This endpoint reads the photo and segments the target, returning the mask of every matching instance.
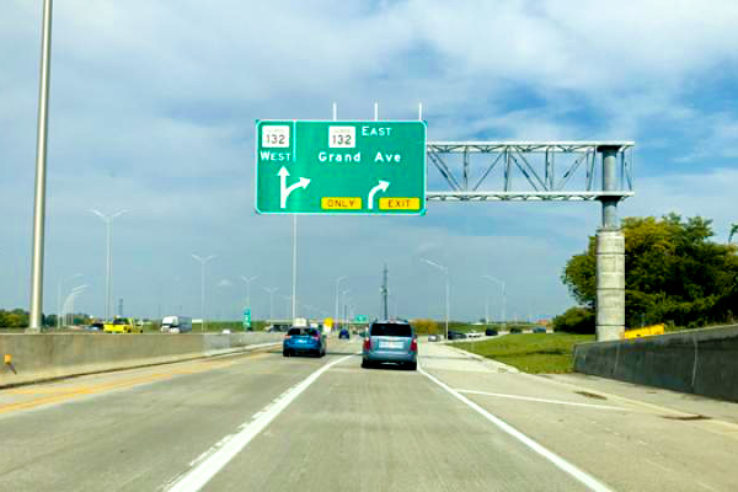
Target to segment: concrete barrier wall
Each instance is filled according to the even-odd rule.
[[[574,370],[578,372],[716,398],[738,402],[738,325],[674,333],[638,339],[578,344],[574,350]]]
[[[122,369],[152,364],[172,362],[245,350],[251,346],[281,341],[283,335],[278,333],[249,332],[230,334],[132,334],[120,335],[87,333],[73,334],[0,334],[0,355],[10,355],[13,366],[3,365],[0,369],[0,387],[4,386],[117,369]]]

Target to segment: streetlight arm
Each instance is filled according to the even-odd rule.
[[[448,268],[425,258],[421,258],[421,262],[422,261],[429,265],[442,271],[447,274],[448,272]]]

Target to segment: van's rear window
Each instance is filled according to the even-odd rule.
[[[290,336],[318,336],[319,334],[318,330],[313,328],[290,328],[287,334]]]
[[[412,330],[410,325],[404,324],[394,324],[396,323],[382,324],[378,323],[371,326],[371,336],[383,336],[406,337],[412,337]]]

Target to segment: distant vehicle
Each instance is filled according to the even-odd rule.
[[[449,331],[448,334],[448,339],[451,340],[462,339],[466,339],[467,335],[463,332],[455,331]]]
[[[231,330],[226,328],[221,331],[222,334],[231,334]]]
[[[118,317],[113,320],[112,323],[105,323],[104,326],[103,331],[107,333],[135,333],[133,332],[143,333],[143,328],[136,326],[135,320],[131,318]]]
[[[534,327],[532,331],[534,333],[546,333],[546,329],[545,327],[537,326],[539,327]]]
[[[487,328],[485,331],[485,335],[488,336],[497,336],[498,334],[498,330],[493,328]]]
[[[165,316],[162,320],[160,331],[166,333],[184,333],[192,331],[192,318],[184,316],[174,315]]]
[[[518,327],[511,327],[509,331],[510,334],[518,334],[522,333],[522,328]]]
[[[417,358],[418,348],[417,337],[411,325],[403,321],[375,321],[369,327],[369,332],[363,341],[362,356],[362,367],[367,368],[378,364],[387,362],[399,364],[411,370],[417,370]]]
[[[468,332],[467,335],[470,338],[477,338],[482,337],[482,333],[477,331],[470,331],[472,332]]]
[[[293,327],[288,330],[283,342],[283,356],[288,357],[300,354],[311,354],[320,357],[324,356],[326,352],[326,337],[317,328],[307,328]]]
[[[435,342],[439,341],[439,336],[434,334],[432,334],[428,336],[428,341],[431,342]]]
[[[305,318],[295,318],[293,321],[293,326],[302,328],[305,327],[309,327],[309,323],[307,319]]]
[[[103,331],[104,329],[104,324],[101,322],[93,322],[87,327],[87,331]]]
[[[350,339],[350,334],[348,329],[344,328],[339,332],[339,339]]]
[[[291,328],[290,325],[282,324],[274,324],[267,328],[268,333],[269,332],[286,332]]]

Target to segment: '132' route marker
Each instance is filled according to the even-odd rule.
[[[420,121],[286,121],[263,120],[256,123],[256,212],[261,213],[352,214],[424,214],[426,181],[426,124]]]

